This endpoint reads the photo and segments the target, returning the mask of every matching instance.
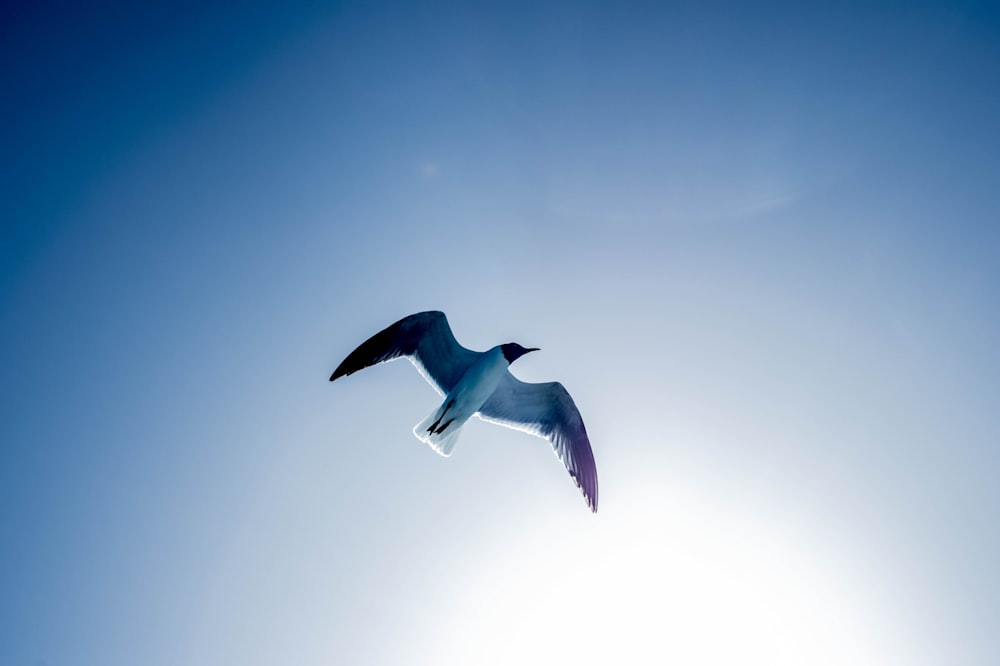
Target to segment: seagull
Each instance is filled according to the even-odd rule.
[[[559,382],[527,383],[516,379],[507,368],[524,354],[539,350],[512,343],[498,345],[484,352],[471,351],[458,343],[443,311],[426,311],[407,316],[374,335],[349,354],[331,375],[330,382],[377,364],[406,356],[443,399],[441,406],[414,427],[414,435],[446,458],[453,452],[463,425],[474,415],[485,421],[522,431],[548,440],[583,495],[590,509],[596,513],[598,498],[597,471],[589,439],[581,416],[571,396]]]

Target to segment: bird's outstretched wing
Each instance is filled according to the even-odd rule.
[[[507,372],[495,391],[482,407],[478,414],[484,420],[539,436],[551,442],[557,456],[563,463],[576,484],[581,490],[591,510],[596,513],[598,501],[598,480],[596,467],[589,439],[581,416],[572,398],[559,382],[541,383],[524,383]]]
[[[368,339],[344,359],[331,376],[330,382],[368,367],[404,356],[408,357],[433,387],[443,395],[451,391],[478,354],[462,346],[456,341],[444,313],[439,311],[428,311],[411,315],[400,320]]]

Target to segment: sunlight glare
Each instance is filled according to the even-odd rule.
[[[540,525],[521,542],[482,558],[480,571],[470,570],[451,617],[437,627],[431,664],[573,663],[577,664],[802,665],[885,663],[872,641],[871,632],[850,604],[859,603],[834,573],[821,568],[774,531],[693,497],[666,497],[648,491],[635,493],[623,507],[600,514],[588,530],[557,524]]]

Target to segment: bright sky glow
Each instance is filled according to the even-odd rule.
[[[567,660],[582,665],[615,663],[646,664],[678,663],[705,666],[739,663],[753,666],[811,664],[819,666],[842,664],[874,665],[891,663],[887,627],[867,624],[864,588],[838,571],[825,569],[822,562],[767,525],[707,504],[704,498],[637,484],[596,528],[569,534],[555,525],[536,525],[518,541],[494,553],[477,553],[471,563],[459,565],[453,583],[460,591],[449,612],[429,623],[439,609],[432,608],[418,622],[420,633],[435,639],[423,664],[461,664],[560,663]]]

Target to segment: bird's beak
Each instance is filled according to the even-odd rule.
[[[525,351],[525,353],[536,351],[538,351],[541,349],[539,348],[526,348]]]

